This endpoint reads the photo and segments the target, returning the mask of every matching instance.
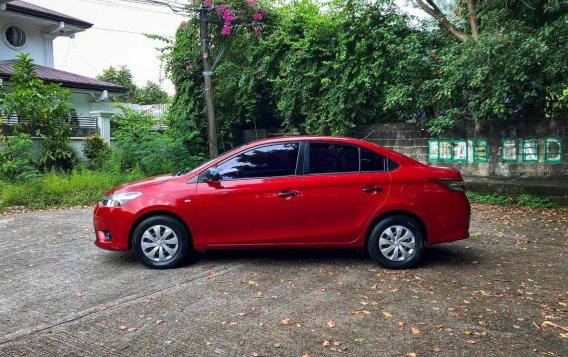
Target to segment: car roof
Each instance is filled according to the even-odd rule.
[[[244,145],[243,149],[253,147],[258,145],[290,141],[325,141],[329,142],[331,141],[345,143],[362,146],[374,151],[378,151],[383,154],[388,154],[392,159],[396,159],[398,163],[423,165],[421,163],[403,154],[388,148],[382,146],[374,142],[366,140],[348,137],[328,136],[293,135],[288,136],[282,136],[269,138],[265,138],[252,141]]]

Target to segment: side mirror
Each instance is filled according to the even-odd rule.
[[[220,181],[221,177],[219,170],[215,167],[212,167],[208,169],[206,173],[207,182],[211,182]]]

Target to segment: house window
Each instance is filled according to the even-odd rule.
[[[10,47],[14,49],[22,49],[26,44],[27,37],[25,31],[21,28],[15,25],[9,25],[4,28],[3,34],[3,38],[6,44]]]

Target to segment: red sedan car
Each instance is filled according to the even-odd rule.
[[[376,262],[388,268],[408,268],[418,263],[424,246],[463,239],[469,236],[470,207],[460,172],[454,169],[427,166],[396,152],[366,141],[349,138],[303,136],[278,138],[257,141],[229,152],[188,173],[157,177],[122,185],[108,192],[94,210],[94,223],[97,246],[104,249],[123,251],[133,250],[140,261],[152,268],[168,268],[179,266],[196,250],[266,248],[347,248],[366,249]]]

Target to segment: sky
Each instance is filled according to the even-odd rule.
[[[73,40],[67,37],[58,37],[54,42],[54,60],[55,68],[87,76],[94,77],[110,66],[127,65],[131,72],[137,85],[144,86],[149,79],[158,83],[169,93],[174,94],[173,84],[166,78],[160,62],[156,48],[162,45],[160,41],[148,39],[143,34],[148,33],[166,36],[173,36],[179,24],[188,18],[173,13],[168,7],[150,6],[117,0],[25,0],[28,2],[66,14],[94,24],[92,28],[77,34]],[[408,7],[407,0],[397,0],[397,4],[414,15],[420,14],[419,10]],[[177,0],[177,2],[186,4],[187,0]]]
[[[146,38],[142,33],[150,33],[172,37],[180,23],[187,18],[174,14],[168,8],[135,4],[113,0],[25,0],[28,2],[66,14],[94,24],[92,28],[76,34],[75,38],[59,37],[54,41],[54,60],[55,68],[92,77],[102,73],[103,69],[113,66],[127,65],[133,74],[135,82],[139,85],[145,85],[148,79],[159,83],[172,95],[174,91],[173,86],[165,77],[156,48],[163,44],[159,41]]]

